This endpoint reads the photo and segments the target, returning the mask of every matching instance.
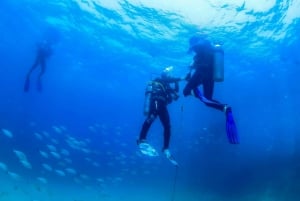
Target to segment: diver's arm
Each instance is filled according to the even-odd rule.
[[[176,83],[182,80],[182,78],[172,77],[168,77],[163,79],[165,80],[164,81],[167,83]]]

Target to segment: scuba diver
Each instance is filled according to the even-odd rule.
[[[169,145],[171,133],[170,119],[169,114],[167,107],[173,100],[177,100],[179,97],[178,93],[179,91],[179,86],[178,82],[183,79],[179,78],[175,78],[170,76],[170,71],[174,68],[171,66],[165,68],[160,77],[158,77],[148,83],[145,94],[145,98],[144,113],[147,117],[143,124],[137,143],[142,153],[147,155],[154,156],[158,155],[155,149],[150,145],[146,142],[146,137],[149,130],[152,124],[156,118],[158,116],[164,128],[164,137],[163,148],[162,150],[166,157],[176,166],[179,164],[174,160],[169,150]]]
[[[36,84],[37,88],[38,91],[42,91],[42,84],[41,79],[46,69],[46,61],[52,54],[52,49],[51,44],[49,41],[45,40],[37,44],[37,51],[35,61],[34,63],[27,74],[24,86],[24,91],[27,92],[29,91],[30,85],[30,76],[33,71],[40,66],[40,71],[38,76],[37,85]]]
[[[193,95],[201,101],[208,106],[218,110],[224,112],[226,116],[226,130],[229,143],[234,144],[239,144],[239,139],[235,123],[232,112],[232,108],[226,104],[221,103],[213,99],[214,82],[219,82],[224,80],[224,53],[220,45],[215,45],[210,42],[204,35],[196,35],[191,37],[189,41],[190,46],[189,53],[194,52],[195,54],[192,65],[190,67],[190,71],[186,77],[187,83],[183,91],[184,96]],[[199,90],[198,86],[203,85],[203,93]]]

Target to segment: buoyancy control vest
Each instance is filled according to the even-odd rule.
[[[155,99],[160,100],[166,103],[166,104],[171,102],[172,100],[172,96],[169,94],[168,93],[164,85],[161,83],[157,81],[151,81],[147,83],[147,84],[145,92],[144,109],[144,115],[148,115],[150,110],[151,102],[152,99]]]

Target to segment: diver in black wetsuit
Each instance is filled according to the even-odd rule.
[[[168,73],[171,67],[169,67],[162,73],[161,77],[159,77],[148,83],[148,87],[152,89],[146,92],[149,96],[149,105],[145,106],[148,110],[146,113],[147,117],[143,124],[138,141],[137,140],[138,145],[143,144],[141,143],[146,143],[146,139],[147,133],[149,129],[153,122],[156,118],[158,116],[164,128],[164,136],[163,151],[166,156],[169,160],[173,160],[169,150],[169,145],[171,133],[170,119],[169,114],[167,107],[173,100],[177,100],[179,97],[178,93],[179,91],[179,86],[178,82],[182,79],[180,78],[174,78],[169,76]]]
[[[190,66],[191,70],[186,77],[187,83],[183,91],[184,96],[193,95],[201,101],[208,106],[224,112],[226,116],[226,130],[229,143],[234,144],[239,144],[239,139],[234,119],[232,113],[232,109],[226,104],[221,103],[213,99],[214,83],[215,82],[214,71],[215,71],[214,66],[216,61],[216,57],[215,53],[218,46],[214,46],[211,42],[201,35],[196,35],[190,39],[190,47],[189,52],[194,52],[195,54],[193,64]],[[203,85],[203,95],[197,86]],[[190,72],[194,70],[193,74]]]
[[[32,66],[27,74],[24,86],[24,91],[27,92],[29,91],[30,85],[30,76],[33,71],[40,66],[41,69],[39,74],[38,76],[37,85],[37,89],[38,91],[42,91],[42,84],[41,79],[46,69],[46,62],[48,58],[52,55],[52,49],[51,45],[49,41],[45,40],[37,44],[37,52],[34,64]]]
[[[214,61],[214,48],[208,40],[200,38],[191,38],[190,45],[190,51],[195,51],[194,61],[190,69],[195,71],[193,75],[189,72],[187,76],[188,83],[186,85],[183,91],[184,97],[192,94],[198,98],[204,103],[208,106],[225,112],[227,105],[219,102],[213,99],[214,81],[214,67],[213,69]],[[199,92],[201,91],[198,88],[198,86],[203,85],[203,95]]]

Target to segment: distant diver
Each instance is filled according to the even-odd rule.
[[[37,48],[35,60],[29,71],[26,76],[24,87],[24,92],[28,92],[30,88],[30,77],[32,72],[39,67],[40,67],[40,71],[38,75],[36,87],[37,87],[37,90],[41,92],[43,90],[42,81],[42,77],[44,74],[46,70],[47,65],[47,61],[52,54],[53,54],[53,50],[52,46],[60,41],[61,37],[61,35],[58,29],[52,26],[48,26],[44,31],[42,35],[43,35],[43,39],[39,42],[37,44]]]
[[[33,71],[40,66],[40,71],[38,75],[37,82],[37,90],[41,92],[43,88],[42,85],[42,76],[44,75],[46,68],[46,64],[47,60],[52,54],[52,49],[51,44],[49,41],[45,40],[37,44],[37,51],[35,61],[27,74],[24,86],[24,91],[27,92],[29,91],[30,87],[30,76]]]
[[[190,67],[190,72],[187,74],[186,79],[188,81],[183,91],[184,96],[193,95],[201,101],[208,106],[224,112],[226,116],[226,131],[229,143],[234,144],[239,144],[239,138],[235,122],[233,116],[232,112],[232,108],[226,104],[223,104],[213,99],[214,82],[219,82],[223,81],[224,77],[224,53],[221,45],[213,45],[204,35],[198,34],[190,38],[189,43],[190,44],[189,53],[194,52],[195,54],[192,65]],[[198,86],[203,85],[203,93],[199,90]]]
[[[145,94],[144,114],[147,116],[143,124],[137,143],[142,153],[147,155],[154,156],[158,155],[155,149],[150,145],[146,141],[146,137],[149,130],[153,122],[156,118],[158,116],[164,128],[164,141],[162,150],[164,154],[174,165],[178,166],[178,163],[174,159],[169,150],[169,146],[171,133],[170,119],[169,114],[167,107],[173,100],[177,100],[179,97],[178,93],[179,89],[179,85],[178,83],[182,78],[175,78],[170,76],[170,72],[173,67],[171,66],[165,68],[160,77],[158,77],[148,83]]]

